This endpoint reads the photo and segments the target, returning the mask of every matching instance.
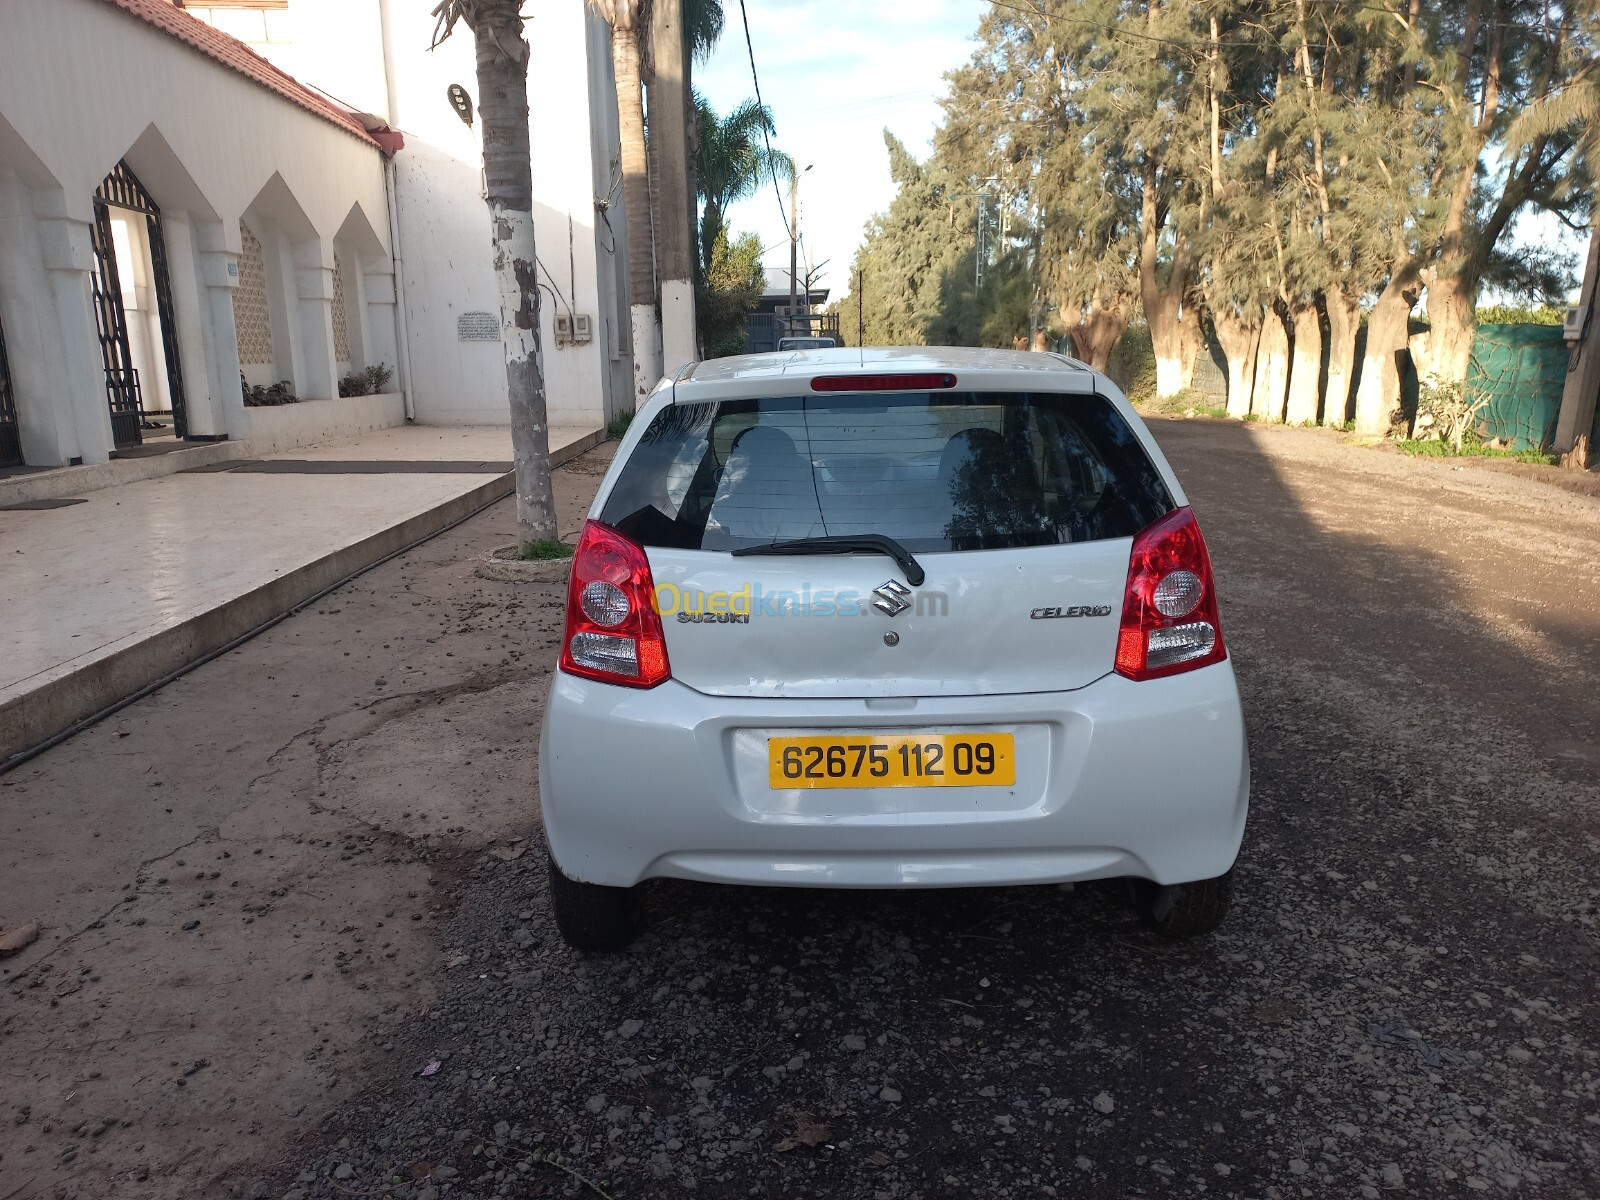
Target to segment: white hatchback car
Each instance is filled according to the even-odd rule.
[[[694,364],[656,389],[624,438],[594,502],[573,558],[563,648],[545,714],[539,773],[554,917],[566,941],[583,950],[624,945],[640,926],[639,883],[656,876],[739,884],[849,888],[1036,884],[1127,876],[1143,922],[1172,938],[1210,932],[1225,916],[1248,807],[1249,765],[1239,695],[1224,645],[1207,549],[1177,479],[1128,401],[1105,376],[1059,355],[964,349],[854,348],[737,357]]]

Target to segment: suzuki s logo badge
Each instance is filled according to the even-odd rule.
[[[893,617],[911,608],[912,604],[910,597],[912,593],[908,587],[896,580],[891,579],[875,588],[872,593],[872,606],[888,616]]]
[[[1095,606],[1046,607],[1033,609],[1029,617],[1034,620],[1043,619],[1090,617],[1102,617],[1111,615],[1112,609],[1108,606],[1099,605]]]

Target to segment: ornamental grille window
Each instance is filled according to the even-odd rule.
[[[246,366],[271,366],[274,360],[271,329],[267,299],[262,244],[242,221],[240,225],[242,246],[239,258],[239,283],[233,295],[236,335],[240,364]]]
[[[332,329],[336,361],[349,367],[350,360],[343,266],[342,262],[336,255],[333,276]]]

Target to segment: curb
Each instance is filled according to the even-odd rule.
[[[232,648],[382,561],[411,548],[516,492],[514,471],[494,477],[463,494],[267,582],[189,619],[0,704],[0,774],[159,687],[195,666]],[[596,430],[551,454],[552,469],[563,465],[607,439],[604,430]]]

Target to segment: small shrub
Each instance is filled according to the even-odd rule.
[[[521,544],[518,557],[525,561],[548,561],[569,558],[574,554],[575,546],[556,539],[545,539]]]
[[[606,429],[608,438],[619,441],[631,425],[636,411],[632,408],[619,412],[608,422]]]
[[[392,370],[385,363],[378,363],[360,370],[351,372],[340,379],[338,390],[340,397],[348,397],[384,393],[392,377]]]
[[[1459,382],[1435,385],[1423,385],[1419,390],[1417,414],[1409,440],[1424,441],[1438,439],[1452,446],[1456,453],[1460,453],[1470,438],[1476,440],[1475,426],[1478,413],[1487,405],[1489,397],[1485,395],[1473,396]]]
[[[241,372],[240,381],[244,406],[252,407],[278,406],[297,402],[297,398],[293,392],[290,381],[283,380],[271,385],[250,385]]]

